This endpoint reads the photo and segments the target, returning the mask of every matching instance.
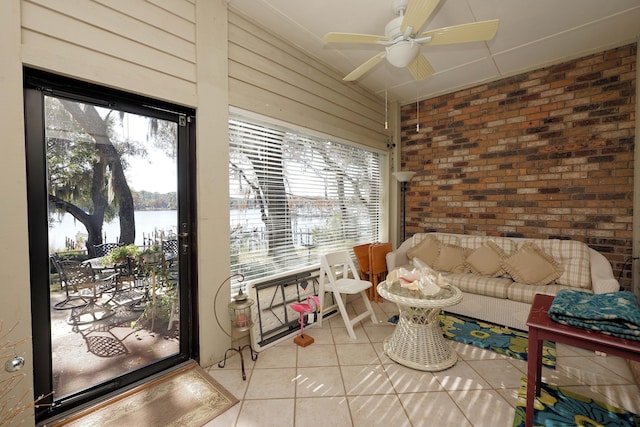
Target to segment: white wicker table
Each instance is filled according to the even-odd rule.
[[[462,299],[462,292],[454,286],[450,286],[433,295],[425,296],[419,291],[412,291],[401,287],[397,281],[390,284],[385,281],[379,284],[377,289],[380,296],[389,301],[397,304],[399,309],[399,319],[393,334],[384,340],[384,352],[389,358],[401,364],[414,369],[429,371],[439,371],[453,366],[457,360],[457,354],[445,340],[440,326],[439,317],[442,308],[459,303]]]

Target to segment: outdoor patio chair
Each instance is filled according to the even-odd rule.
[[[102,243],[104,244],[93,245],[92,248],[94,253],[94,257],[101,257],[109,255],[110,252],[114,249],[118,247],[124,245],[121,243]]]
[[[75,325],[90,323],[104,319],[114,314],[113,310],[105,305],[99,304],[98,301],[105,289],[105,282],[97,280],[94,272],[90,264],[73,261],[60,261],[59,265],[64,276],[67,287],[71,287],[78,297],[87,302],[83,306],[72,308],[69,318],[67,319],[67,323]]]
[[[176,255],[178,254],[178,240],[176,239],[169,239],[167,240],[163,240],[162,243],[162,249],[163,253]]]
[[[85,306],[89,301],[83,297],[69,282],[66,277],[64,267],[60,264],[63,262],[58,253],[52,253],[50,257],[51,262],[56,270],[57,271],[61,289],[65,291],[65,299],[54,304],[53,307],[56,310],[63,310],[76,308]]]
[[[373,286],[371,282],[360,279],[354,263],[351,257],[347,251],[340,251],[327,254],[321,256],[321,265],[319,281],[319,290],[318,294],[321,302],[321,312],[319,318],[319,323],[321,326],[324,312],[329,312],[338,308],[347,329],[349,336],[353,339],[357,339],[353,327],[353,326],[369,316],[374,324],[378,322],[370,302],[365,291]],[[367,311],[350,318],[345,304],[347,295],[360,295]],[[327,306],[326,292],[332,292],[334,304],[328,305]]]

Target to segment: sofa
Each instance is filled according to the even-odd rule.
[[[559,290],[566,288],[598,293],[619,291],[619,284],[613,275],[612,267],[605,257],[585,244],[574,240],[516,238],[454,234],[433,232],[415,234],[386,256],[388,272],[400,267],[412,269],[412,261],[416,258],[444,275],[451,283],[462,291],[464,296],[461,303],[447,308],[447,311],[483,320],[521,330],[527,330],[526,321],[534,297],[536,293],[556,295]]]

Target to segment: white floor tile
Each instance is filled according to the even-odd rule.
[[[452,368],[437,372],[418,371],[395,363],[384,354],[383,341],[395,328],[385,323],[386,319],[397,312],[397,306],[389,303],[373,303],[380,322],[374,326],[369,319],[356,326],[356,340],[350,339],[340,315],[305,330],[316,342],[302,349],[289,340],[260,352],[257,362],[250,361],[248,349],[244,351],[247,380],[242,380],[239,357],[232,351],[223,370],[215,365],[208,368],[210,374],[241,401],[206,426],[211,427],[253,427],[257,426],[300,427],[327,425],[331,427],[368,426],[454,427],[477,426],[511,427],[522,377],[526,377],[527,363],[469,345],[451,343],[460,358]],[[611,356],[601,357],[591,351],[557,344],[558,365],[556,370],[542,367],[543,381],[636,413],[640,413],[640,391],[634,382],[625,361]]]
[[[256,360],[254,369],[275,368],[285,368],[295,366],[296,362],[297,352],[296,346],[283,345],[279,344],[269,349],[269,351],[262,351],[259,355],[258,359]]]
[[[352,426],[351,416],[346,397],[326,397],[296,398],[295,427],[317,427],[322,426],[333,427]]]
[[[264,400],[245,400],[242,404],[236,427],[282,427],[295,426],[294,419],[294,411],[295,399],[266,399]]]
[[[295,387],[296,367],[292,368],[264,369],[255,369],[252,374],[249,385],[245,394],[245,399],[269,399],[292,398],[295,396]]]
[[[397,395],[378,395],[374,396],[352,396],[348,399],[354,427],[388,426],[401,427],[411,427],[412,425],[404,410]]]
[[[345,389],[341,369],[337,366],[328,366],[326,367],[308,367],[298,368],[296,379],[296,397],[320,397],[345,396]]]
[[[367,342],[368,343],[340,344],[336,344],[336,351],[340,365],[356,365],[375,364],[379,364],[380,362],[376,352],[371,343]]]
[[[456,404],[469,420],[472,420],[473,425],[477,427],[512,427],[515,409],[504,399],[501,394],[494,390],[467,390],[465,391],[455,391],[448,393]]]
[[[386,394],[390,394],[395,392],[392,384],[384,369],[383,365],[350,365],[340,367],[347,395],[363,395]]]
[[[385,370],[394,388],[397,393],[411,393],[431,391],[441,391],[444,390],[432,372],[418,371],[395,363],[384,365]]]
[[[459,360],[454,366],[443,371],[435,372],[434,375],[438,380],[445,390],[463,390],[486,389],[490,389],[491,387],[478,373],[471,368],[467,362]]]
[[[420,393],[400,394],[399,398],[408,414],[410,420],[414,426],[462,427],[472,426],[473,425],[465,416],[455,403],[449,394],[445,392],[428,392],[424,393]]]
[[[336,348],[334,345],[324,344],[317,344],[315,343],[310,346],[298,349],[297,356],[297,367],[314,366],[336,366],[338,363],[338,358],[336,352]]]
[[[467,362],[470,366],[473,369],[495,389],[506,388],[518,388],[521,383],[522,372],[519,370],[507,360],[503,359],[499,360],[473,360]]]

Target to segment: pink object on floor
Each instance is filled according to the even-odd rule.
[[[303,336],[304,334],[304,313],[310,313],[316,310],[319,311],[320,309],[320,302],[318,296],[308,296],[306,303],[302,302],[290,304],[290,308],[300,313],[299,319],[300,327],[300,335]],[[315,308],[311,303],[311,300],[313,300],[315,304]]]

